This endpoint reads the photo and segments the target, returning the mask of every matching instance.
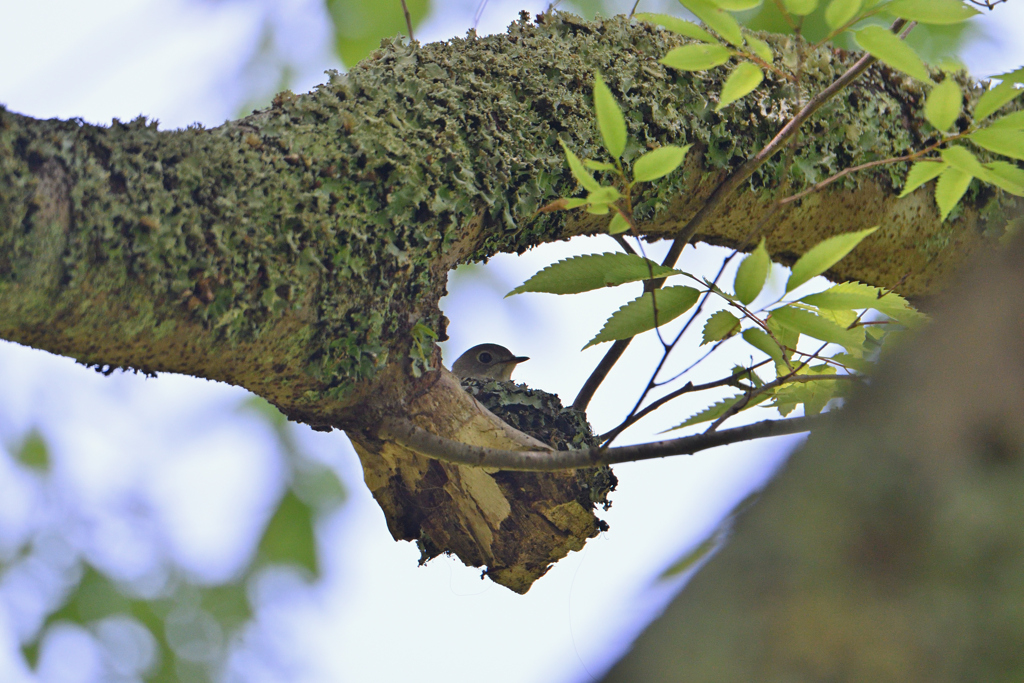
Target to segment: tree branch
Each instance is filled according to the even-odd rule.
[[[380,430],[379,436],[422,455],[447,462],[470,466],[523,471],[551,471],[591,467],[680,455],[687,455],[719,446],[755,439],[808,431],[832,417],[830,412],[820,415],[808,416],[779,420],[767,420],[735,428],[656,442],[604,449],[598,448],[558,451],[519,451],[487,448],[469,445],[435,435],[403,418],[386,418]]]

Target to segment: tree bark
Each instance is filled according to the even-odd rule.
[[[565,510],[573,496],[555,494],[572,474],[535,475],[546,500],[518,499],[517,487],[495,487],[491,474],[433,462],[383,441],[378,432],[386,416],[410,417],[437,435],[491,448],[536,448],[532,439],[508,429],[460,390],[440,364],[434,337],[444,340],[446,322],[438,307],[451,267],[602,229],[607,218],[578,213],[536,214],[541,205],[576,191],[557,140],[562,137],[581,157],[603,158],[589,100],[593,73],[600,68],[627,113],[630,158],[658,145],[695,143],[684,168],[642,191],[635,216],[649,238],[669,237],[693,215],[720,180],[763,145],[795,109],[798,93],[790,82],[770,76],[761,90],[719,114],[712,111],[722,72],[674,73],[656,60],[682,40],[659,29],[618,18],[588,24],[562,14],[521,20],[507,34],[424,46],[386,42],[368,59],[305,96],[281,92],[270,108],[212,130],[161,131],[143,119],[102,128],[75,121],[35,120],[0,108],[0,336],[109,371],[177,372],[243,386],[315,429],[343,428],[358,447],[367,477],[395,535],[482,566],[515,590],[524,591],[548,566],[598,530],[593,511]],[[830,273],[922,297],[933,293],[965,257],[1002,229],[1015,203],[1002,194],[975,188],[951,219],[941,223],[928,187],[898,201],[894,188],[904,168],[889,167],[845,180],[780,212],[766,230],[768,248],[775,259],[788,263],[825,236],[878,224],[884,226]],[[857,158],[895,156],[923,146],[929,130],[918,113],[924,92],[908,78],[876,66],[817,115],[795,151],[798,184],[830,175]],[[744,246],[750,228],[775,200],[786,162],[779,156],[761,168],[741,193],[700,230],[697,239],[729,246]],[[820,50],[809,55],[800,99],[830,83],[857,55]],[[792,38],[767,36],[785,64],[796,54]],[[971,100],[981,87],[963,80]]]

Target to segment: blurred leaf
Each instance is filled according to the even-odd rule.
[[[731,58],[732,54],[730,49],[722,45],[693,44],[674,48],[658,61],[669,67],[685,71],[703,71],[723,64]]]
[[[924,24],[953,24],[961,22],[981,13],[976,10],[967,6],[960,0],[895,0],[885,6],[885,10],[899,17]]]
[[[860,47],[887,65],[931,85],[933,82],[923,61],[913,48],[886,28],[872,24],[855,32],[855,38]]]
[[[527,292],[538,292],[560,294],[573,294],[648,279],[681,273],[634,254],[616,253],[605,253],[576,256],[561,260],[544,268],[505,296]]]
[[[812,278],[823,273],[841,260],[864,239],[877,230],[879,225],[865,230],[840,235],[824,240],[807,251],[794,265],[786,287],[786,293],[792,291]]]
[[[614,97],[599,72],[596,71],[593,84],[594,106],[600,132],[606,149],[614,159],[620,158],[625,149],[627,133],[624,117]]]
[[[974,112],[974,118],[976,122],[980,122],[1020,95],[1024,90],[1015,87],[1012,83],[1005,82],[984,92],[977,102]]]
[[[1024,196],[1024,170],[1014,164],[1004,161],[998,160],[982,165],[989,173],[980,177],[987,182],[994,184],[1006,191],[1017,196]]]
[[[770,257],[765,247],[765,240],[763,237],[756,248],[744,258],[737,270],[734,283],[734,289],[737,298],[743,305],[749,305],[760,293],[766,281],[770,265]]]
[[[1005,115],[994,120],[989,123],[988,129],[1001,129],[1024,130],[1024,110]]]
[[[799,16],[805,16],[815,11],[818,6],[818,0],[784,0],[784,4],[788,12],[791,14]]]
[[[619,234],[627,231],[631,228],[629,222],[616,210],[609,224],[608,230],[609,234]]]
[[[935,86],[929,94],[925,104],[924,113],[927,120],[938,130],[944,132],[951,128],[959,116],[962,108],[963,96],[959,86],[952,77],[948,77],[943,81]]]
[[[261,563],[275,563],[295,565],[307,569],[313,577],[320,576],[314,529],[314,515],[310,507],[296,496],[294,492],[287,490],[267,526],[258,547],[257,555]]]
[[[665,579],[684,573],[699,563],[710,555],[719,545],[723,539],[717,533],[712,535],[699,544],[676,561],[663,571],[660,578]]]
[[[48,471],[50,467],[50,457],[48,447],[41,433],[36,428],[32,428],[27,433],[19,446],[14,449],[14,457],[20,463],[32,469],[43,472]]]
[[[774,54],[770,45],[766,42],[748,33],[745,37],[748,46],[751,52],[769,64],[773,63]]]
[[[653,25],[661,25],[671,32],[703,42],[715,44],[719,43],[717,38],[696,24],[671,15],[647,13],[638,13],[634,15],[637,19]]]
[[[744,11],[758,7],[763,0],[712,0],[713,3],[722,9],[732,12],[737,12]]]
[[[408,33],[407,25],[401,3],[397,1],[370,3],[363,0],[327,0],[327,9],[334,26],[335,48],[338,55],[347,68],[353,66],[380,46],[381,40]],[[406,0],[414,29],[421,23],[430,10],[430,0]]]
[[[825,11],[825,18],[826,22],[830,28],[835,29],[844,25],[852,19],[859,13],[863,0],[831,0]]]
[[[655,328],[654,302],[656,301],[658,315],[656,320],[658,327],[676,318],[694,305],[699,297],[699,292],[691,287],[673,286],[657,290],[655,299],[652,292],[648,292],[619,308],[605,323],[601,331],[587,343],[586,348],[602,342],[628,338],[649,330]]]
[[[750,62],[743,62],[734,68],[724,83],[720,96],[720,100],[714,111],[719,111],[733,102],[752,92],[763,81],[764,75],[760,67]]]
[[[693,145],[688,144],[680,147],[668,145],[649,151],[635,161],[632,168],[634,182],[647,182],[664,176],[675,170],[682,162],[686,154]]]

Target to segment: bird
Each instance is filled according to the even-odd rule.
[[[461,379],[471,378],[485,380],[509,381],[513,370],[518,364],[530,359],[526,357],[515,356],[511,351],[501,345],[490,343],[475,345],[462,354],[454,363],[451,369],[453,373]]]

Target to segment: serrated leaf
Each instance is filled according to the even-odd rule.
[[[739,331],[740,321],[737,317],[727,310],[720,310],[709,317],[704,326],[703,331],[703,338],[701,345],[722,340],[734,335]]]
[[[967,136],[972,142],[985,149],[1001,155],[1020,160],[1024,160],[1024,130],[1009,130],[985,128],[977,131]]]
[[[744,258],[737,270],[734,282],[734,289],[737,298],[743,305],[749,305],[760,293],[766,281],[771,261],[765,246],[765,240],[763,237],[757,247],[748,255]]]
[[[936,203],[940,209],[941,219],[944,221],[966,191],[972,179],[971,175],[963,172],[960,169],[949,167],[939,177],[935,191]]]
[[[694,44],[674,48],[658,61],[663,65],[683,71],[700,71],[709,69],[725,63],[732,57],[732,50],[722,45]]]
[[[670,15],[650,13],[637,13],[633,17],[650,24],[659,25],[676,34],[703,42],[715,44],[721,43],[718,39],[695,23]]]
[[[764,353],[774,360],[778,364],[784,364],[783,357],[783,349],[766,333],[760,329],[756,328],[749,328],[741,333],[742,338],[748,343],[756,349]]]
[[[901,18],[925,24],[946,25],[960,23],[980,13],[976,10],[966,6],[959,0],[895,0],[884,7],[886,11]]]
[[[924,112],[926,119],[939,131],[948,131],[956,121],[960,114],[962,108],[963,98],[962,91],[952,77],[948,77],[932,89],[925,103]]]
[[[982,94],[977,103],[974,110],[974,118],[976,122],[980,122],[998,110],[1021,94],[1024,90],[1016,88],[1014,84],[1009,82],[1004,82]]]
[[[922,185],[939,176],[949,165],[945,162],[923,161],[914,163],[907,175],[904,187],[898,198],[903,198]]]
[[[691,417],[682,423],[666,431],[672,431],[704,422],[715,420],[722,416],[736,404],[746,398],[746,394],[740,394],[729,398],[724,399],[701,411]],[[750,399],[748,403],[744,406],[743,410],[751,408],[771,398],[771,392],[766,391]]]
[[[602,342],[629,338],[655,327],[654,302],[657,302],[657,326],[662,325],[676,318],[694,305],[699,297],[699,291],[691,287],[672,286],[659,289],[655,293],[647,292],[618,309],[606,322],[600,332],[588,342],[584,349]]]
[[[788,361],[792,359],[793,353],[799,342],[800,333],[782,325],[770,316],[766,322],[766,326],[768,330],[781,347],[783,356],[784,362],[779,362],[776,358],[776,372],[780,376],[789,371]]]
[[[927,320],[927,316],[919,312],[898,294],[858,282],[843,282],[823,291],[802,297],[800,301],[820,309],[833,310],[858,309],[874,309],[909,327],[914,327]]]
[[[605,253],[576,256],[559,261],[541,270],[521,285],[510,292],[506,296],[527,292],[538,292],[560,294],[572,294],[654,278],[664,277],[682,273],[633,254],[617,253]]]
[[[729,42],[738,47],[742,47],[743,43],[742,33],[738,23],[734,17],[707,0],[679,0],[681,4],[698,18],[709,28],[716,32]]]
[[[856,232],[843,234],[824,240],[810,249],[794,265],[786,287],[787,293],[814,277],[823,273],[842,259],[864,239],[877,230],[879,225],[868,229]]]
[[[783,414],[787,414],[798,405],[804,405],[804,415],[818,415],[831,399],[837,397],[842,388],[840,381],[824,381],[790,383],[778,388],[775,393],[775,405],[783,412],[781,406],[785,406],[789,409]]]
[[[954,145],[941,151],[941,155],[944,161],[951,166],[971,175],[976,176],[985,172],[979,160],[967,148],[958,145]]]
[[[832,29],[836,29],[846,24],[858,14],[861,8],[862,0],[832,0],[825,11],[825,19],[828,26]]]
[[[990,122],[987,127],[989,129],[999,129],[1024,130],[1024,111],[1017,111],[1001,117]]]
[[[620,108],[610,90],[605,83],[600,73],[596,71],[593,86],[595,112],[605,148],[614,159],[620,158],[625,148],[627,134],[625,121]]]
[[[787,11],[791,14],[799,16],[805,16],[814,12],[818,5],[818,0],[783,0]]]
[[[838,344],[849,349],[857,348],[863,344],[864,333],[862,328],[846,329],[827,319],[812,312],[791,306],[784,306],[773,311],[770,318],[778,324],[795,332],[826,342]]]
[[[720,96],[720,100],[715,110],[716,112],[720,110],[754,90],[763,81],[764,75],[760,67],[750,62],[743,62],[734,68],[724,83]]]
[[[681,147],[670,145],[661,147],[646,153],[635,161],[632,169],[634,182],[647,182],[664,176],[677,169],[693,144],[688,144]]]
[[[580,160],[568,147],[563,140],[558,140],[563,148],[572,174],[579,184],[587,190],[591,192],[599,190],[601,186],[585,168]]]
[[[1024,171],[1011,163],[999,160],[983,165],[988,173],[980,178],[997,186],[1008,192],[1017,196],[1024,196]]]
[[[773,63],[774,57],[774,53],[771,47],[767,42],[756,37],[749,33],[745,35],[746,42],[751,52],[769,64]]]
[[[609,234],[618,234],[630,230],[630,223],[616,210],[610,222],[608,230]]]
[[[861,48],[882,62],[891,67],[929,84],[933,83],[922,59],[909,45],[887,29],[881,26],[871,25],[854,32],[855,40]]]

